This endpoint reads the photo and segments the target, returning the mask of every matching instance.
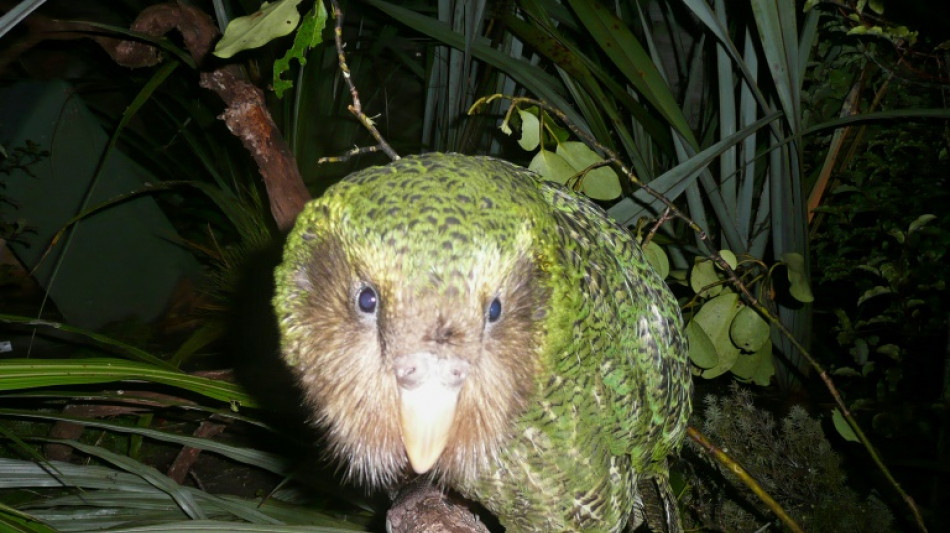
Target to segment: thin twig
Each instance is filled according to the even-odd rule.
[[[652,241],[652,239],[660,227],[672,218],[670,209],[666,208],[660,217],[656,221],[642,241],[641,243],[641,247],[644,248]]]
[[[759,301],[741,281],[735,271],[710,244],[708,235],[693,220],[674,205],[671,201],[642,182],[633,172],[624,165],[617,153],[599,142],[591,135],[574,124],[566,114],[547,103],[538,99],[497,94],[479,99],[469,110],[470,115],[481,106],[499,98],[510,100],[513,107],[522,104],[532,105],[544,109],[558,118],[572,133],[585,142],[588,146],[604,155],[605,160],[612,162],[633,183],[664,204],[671,214],[685,223],[696,233],[710,257],[726,274],[730,282],[739,290],[747,304],[769,320],[793,345],[809,363],[818,374],[851,428],[864,446],[879,469],[909,507],[920,530],[925,533],[927,529],[917,505],[911,496],[905,492],[886,466],[875,448],[851,414],[826,370],[794,336],[775,314]]]
[[[375,146],[363,147],[355,147],[342,155],[334,156],[326,156],[318,159],[318,164],[329,163],[340,163],[348,161],[352,157],[366,153],[373,153],[381,150],[380,146],[376,145]]]
[[[335,20],[334,35],[338,56],[340,71],[349,89],[352,99],[352,104],[348,106],[348,110],[352,113],[371,134],[377,142],[376,146],[349,152],[337,158],[323,158],[319,161],[343,161],[359,153],[382,151],[394,161],[401,158],[377,130],[372,119],[363,112],[358,92],[351,78],[351,73],[345,59],[344,44],[342,38],[342,28],[343,14],[337,0],[331,0]]]

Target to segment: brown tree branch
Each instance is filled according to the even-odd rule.
[[[288,230],[310,197],[292,153],[266,107],[263,91],[248,82],[237,67],[227,66],[201,74],[200,85],[217,93],[228,106],[221,117],[233,134],[239,137],[256,162],[268,193],[271,212],[280,230]],[[147,42],[124,39],[104,35],[104,30],[93,24],[55,19],[34,13],[24,21],[26,35],[0,53],[0,69],[43,40],[93,39],[118,64],[131,68],[154,66],[162,61],[163,55],[159,48]],[[217,27],[209,16],[201,10],[178,1],[153,5],[142,11],[131,25],[130,30],[153,37],[160,37],[171,31],[178,31],[195,65],[201,65],[219,34]]]
[[[450,499],[444,492],[424,479],[419,479],[403,487],[394,500],[393,505],[387,513],[386,523],[389,533],[488,533],[488,529],[468,507]]]
[[[227,108],[219,118],[223,119],[229,130],[239,138],[254,159],[263,178],[269,199],[271,212],[280,230],[288,230],[306,203],[311,197],[304,184],[295,159],[266,106],[263,91],[245,80],[236,67],[225,67],[201,75],[200,86],[215,92],[225,101]]]

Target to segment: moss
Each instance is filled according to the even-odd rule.
[[[892,530],[893,518],[884,503],[872,495],[863,498],[847,484],[840,459],[826,439],[819,420],[813,418],[800,406],[794,406],[778,424],[770,413],[755,406],[749,391],[734,384],[730,395],[719,397],[710,395],[705,398],[705,409],[694,417],[693,425],[701,428],[708,438],[741,464],[786,511],[807,531],[887,532]],[[684,525],[687,530],[739,531],[755,531],[777,520],[764,504],[733,475],[714,462],[696,445],[691,443],[684,452],[687,487],[681,499],[685,512]]]

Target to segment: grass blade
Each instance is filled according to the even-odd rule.
[[[169,371],[141,363],[114,358],[90,358],[86,359],[53,359],[49,360],[27,359],[9,359],[0,361],[0,391],[16,390],[63,385],[94,384],[122,381],[143,381],[163,384],[190,391],[214,399],[230,403],[233,409],[240,407],[257,407],[257,402],[237,384],[191,375],[178,371]]]

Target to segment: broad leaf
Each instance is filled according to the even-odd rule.
[[[617,174],[610,166],[601,166],[588,171],[593,166],[605,161],[584,143],[577,141],[569,141],[558,144],[556,151],[579,175],[580,185],[579,190],[589,197],[598,200],[611,200],[617,198],[622,192]]]
[[[529,152],[534,150],[540,145],[540,122],[536,114],[537,111],[535,107],[535,112],[518,108],[518,111],[521,122],[521,137],[517,140],[521,148]]]
[[[661,246],[660,246],[654,241],[650,241],[644,249],[643,251],[647,260],[660,277],[661,279],[665,279],[669,273],[670,267],[668,256]]]
[[[713,261],[703,258],[699,258],[692,268],[690,275],[690,286],[695,293],[705,297],[716,296],[720,294],[722,290],[722,286],[721,281],[716,271]]]
[[[730,326],[740,306],[737,293],[728,292],[716,297],[705,303],[696,314],[693,320],[706,334],[714,345],[718,358],[716,366],[705,370],[702,374],[703,378],[711,379],[729,371],[739,356],[739,349],[732,343],[729,333]]]
[[[736,315],[730,327],[730,336],[735,345],[745,352],[755,352],[760,350],[765,343],[770,342],[770,328],[768,324],[759,314],[755,309],[747,306],[743,306]]]
[[[271,3],[263,2],[260,9],[251,15],[236,18],[231,21],[226,28],[223,36],[216,46],[212,54],[225,60],[242,51],[260,47],[275,39],[290,34],[297,26],[301,17],[296,7],[303,0],[279,0]]]
[[[853,442],[860,442],[855,433],[837,407],[833,410],[832,417],[833,423],[835,428],[842,437],[847,440]]]
[[[791,295],[797,300],[804,303],[808,303],[813,302],[814,298],[807,280],[807,274],[805,270],[805,262],[803,256],[797,253],[786,253],[782,255],[782,260],[786,265]]]

